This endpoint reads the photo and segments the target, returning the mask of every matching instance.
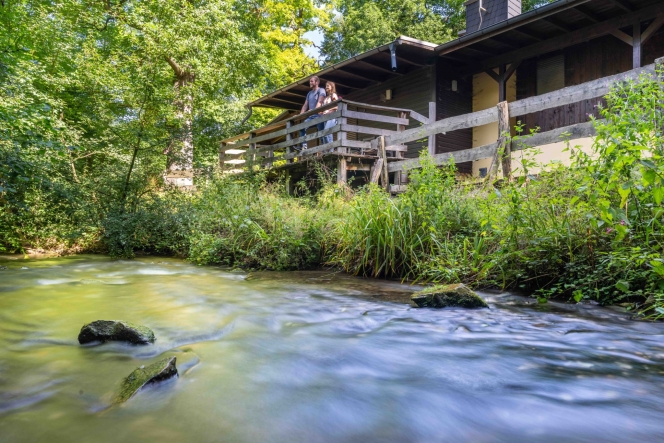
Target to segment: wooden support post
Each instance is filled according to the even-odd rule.
[[[293,137],[292,133],[287,132],[293,126],[293,122],[294,121],[290,120],[286,122],[286,131],[287,129],[286,140],[290,141]],[[292,151],[292,146],[291,148],[290,146],[286,148],[286,154],[290,154]],[[294,159],[290,158],[288,160],[287,158],[287,163],[293,163]]]
[[[387,160],[385,146],[385,137],[380,135],[379,140],[379,157],[383,159],[383,163],[381,172],[381,176],[382,184],[386,191],[390,190],[389,189],[389,179],[387,167]]]
[[[271,150],[267,152],[266,157],[269,159],[273,159],[274,157],[274,152],[275,151]],[[273,164],[273,163],[271,160],[266,163],[266,168],[272,168]]]
[[[342,185],[346,184],[347,180],[347,177],[346,160],[344,157],[340,156],[338,157],[337,176],[337,183],[338,185]]]
[[[506,101],[506,84],[507,82],[505,77],[506,68],[506,64],[501,64],[499,68],[498,80],[499,94],[499,102],[503,102]]]
[[[498,104],[498,122],[499,138],[498,151],[502,151],[502,156],[501,161],[502,165],[503,177],[507,180],[511,180],[511,145],[508,141],[510,136],[509,111],[507,102],[503,101]]]
[[[633,26],[633,68],[635,69],[641,67],[642,54],[641,49],[641,23],[639,19],[636,19]]]
[[[435,155],[436,145],[436,135],[432,135],[428,137],[427,148],[428,152],[431,156]],[[436,121],[436,102],[429,102],[429,112],[428,123],[432,123]]]
[[[377,184],[383,168],[383,164],[384,160],[382,158],[378,158],[375,162],[371,169],[370,174],[370,183],[375,183]]]

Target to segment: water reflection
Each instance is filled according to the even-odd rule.
[[[663,440],[664,384],[664,325],[633,322],[613,310],[557,304],[536,305],[530,299],[509,295],[485,294],[491,310],[421,310],[404,303],[413,289],[394,283],[382,283],[325,272],[243,274],[210,267],[196,267],[174,259],[153,258],[130,261],[112,261],[102,257],[80,256],[66,258],[2,262],[8,268],[0,271],[0,433],[2,442],[53,441],[98,441],[355,442],[415,442],[652,441]],[[97,319],[123,319],[152,327],[158,339],[153,347],[135,347],[117,343],[80,347],[75,339],[82,324]],[[123,406],[105,409],[120,380],[135,368],[168,355],[177,355],[180,378],[149,388]]]

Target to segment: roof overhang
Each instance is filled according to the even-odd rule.
[[[340,95],[344,96],[356,90],[368,87],[402,75],[434,61],[436,44],[404,36],[401,36],[394,41],[330,66],[314,74],[320,78],[322,86],[327,81],[334,82]],[[310,75],[251,102],[246,106],[253,106],[270,107],[295,111],[300,110],[310,89],[308,84]],[[396,45],[397,70],[392,72],[390,48],[392,44]]]
[[[438,46],[435,50],[439,56],[454,64],[462,74],[472,74],[567,47],[606,35],[612,34],[626,42],[631,38],[631,28],[636,20],[640,22],[651,22],[664,13],[664,2],[660,0],[560,0],[476,31],[468,33],[457,39]]]

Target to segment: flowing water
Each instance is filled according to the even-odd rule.
[[[4,261],[0,273],[0,442],[363,442],[611,442],[664,440],[664,325],[630,321],[625,315],[604,308],[556,304],[538,305],[523,297],[482,293],[492,308],[481,310],[434,310],[413,308],[406,303],[411,287],[320,272],[246,274],[210,267],[197,267],[176,259],[147,258],[121,262],[91,255],[66,258]],[[113,343],[81,347],[76,340],[82,324],[98,319],[122,319],[152,327],[158,339],[153,346],[134,346]],[[177,357],[179,377],[144,389],[124,405],[108,407],[121,380],[137,367],[173,355]]]

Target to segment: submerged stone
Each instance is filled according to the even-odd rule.
[[[147,344],[155,342],[155,337],[152,330],[144,326],[135,325],[131,323],[123,321],[119,321],[97,320],[82,327],[78,337],[79,344],[84,344],[97,341],[103,342],[108,341],[122,341],[134,344]]]
[[[127,401],[143,387],[149,384],[165,380],[178,375],[176,364],[176,356],[165,358],[148,366],[142,366],[134,370],[123,382],[119,392],[115,398],[114,403],[121,403]]]
[[[412,295],[411,300],[419,307],[427,307],[440,308],[451,307],[474,308],[488,308],[487,303],[479,296],[463,284],[454,284],[450,285],[438,285],[427,288]]]

